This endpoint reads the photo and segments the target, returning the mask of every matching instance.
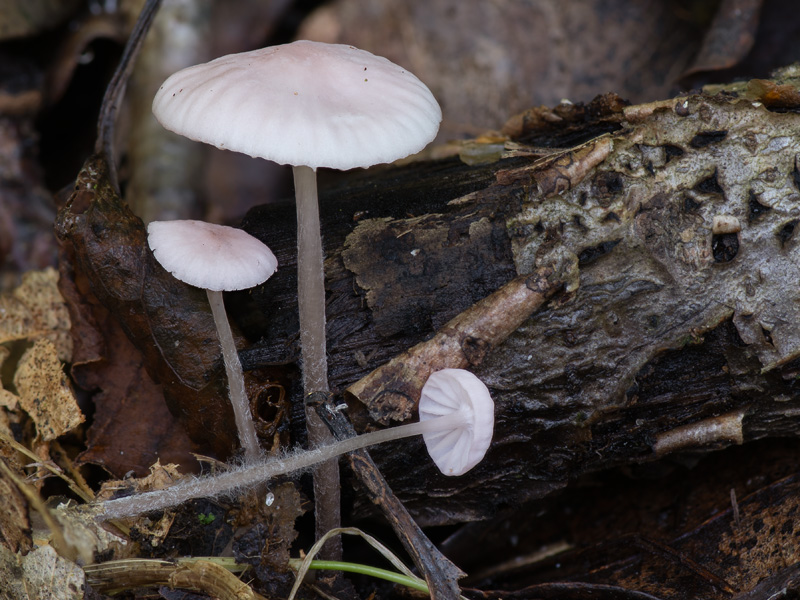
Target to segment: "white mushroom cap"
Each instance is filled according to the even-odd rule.
[[[391,162],[419,151],[435,138],[441,119],[440,107],[427,87],[411,73],[386,59],[347,45],[299,41],[293,43],[222,57],[207,63],[183,69],[167,79],[154,98],[153,113],[164,127],[188,138],[249,155],[296,166],[328,167],[342,170]]]
[[[423,438],[430,456],[442,473],[446,475],[461,475],[469,470],[482,460],[492,440],[494,420],[494,404],[486,385],[471,372],[460,369],[444,369],[431,374],[424,386],[419,403],[419,417],[421,422],[458,413],[462,413],[465,419],[458,419],[459,425],[442,430],[423,434]]]
[[[155,221],[148,224],[148,243],[159,263],[176,278],[193,286],[214,291],[230,291],[246,289],[262,283],[274,273],[277,267],[277,259],[266,245],[241,229],[191,220]]]

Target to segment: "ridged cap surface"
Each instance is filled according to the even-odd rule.
[[[441,118],[440,107],[427,87],[411,73],[386,59],[347,45],[299,41],[293,43],[227,56],[179,71],[168,78],[157,93],[153,103],[153,114],[165,128],[194,140],[283,164],[346,169],[390,162],[420,151],[436,136]]]
[[[231,291],[251,288],[265,281],[277,270],[277,259],[266,245],[241,229],[191,220],[155,221],[148,224],[148,243],[157,261],[177,279],[196,287],[214,291]]]

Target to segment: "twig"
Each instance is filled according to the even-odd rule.
[[[62,479],[74,493],[86,502],[90,502],[94,499],[94,495],[83,480],[82,485],[68,476],[54,464],[45,461],[38,463],[38,466],[48,470],[54,475]],[[0,441],[7,444],[17,451],[33,461],[41,461],[41,457],[38,456],[33,452],[0,430]],[[72,469],[73,476],[81,477],[78,472]],[[59,446],[59,451],[66,460],[66,458]]]
[[[265,600],[263,596],[256,593],[246,584],[239,579],[227,568],[217,558],[203,559],[183,558],[173,562],[163,560],[143,559],[126,559],[84,566],[87,581],[95,591],[111,595],[132,589],[164,585],[210,595],[223,600]],[[241,570],[240,565],[231,564],[232,569]]]
[[[117,116],[127,82],[132,71],[135,60],[160,5],[161,0],[147,0],[124,49],[120,62],[105,92],[98,119],[98,131],[95,146],[95,154],[102,155],[109,165],[109,178],[115,190],[119,193],[119,185],[117,175],[113,144],[114,132]]]
[[[551,296],[565,284],[567,271],[572,265],[546,265],[531,274],[519,276],[457,316],[446,324],[430,339],[415,346],[377,369],[346,390],[367,406],[373,419],[385,423],[386,419],[380,407],[391,406],[392,419],[405,420],[411,417],[422,387],[431,373],[446,368],[466,368],[479,365],[493,348],[502,342]]]
[[[535,598],[542,600],[559,600],[565,598],[572,600],[663,600],[662,596],[657,596],[644,592],[624,588],[616,585],[582,582],[556,582],[537,584],[513,591],[495,591],[471,590],[471,597],[487,600],[501,599],[508,600]]]

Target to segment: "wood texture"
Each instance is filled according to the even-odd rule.
[[[770,435],[795,434],[798,362],[798,247],[794,230],[800,213],[799,115],[770,98],[761,85],[743,85],[715,94],[697,94],[648,105],[626,107],[611,98],[599,98],[593,106],[559,106],[559,125],[534,110],[512,122],[514,137],[500,161],[475,167],[451,158],[354,176],[322,193],[323,225],[326,237],[331,383],[341,392],[390,359],[430,337],[448,321],[512,279],[556,260],[577,265],[563,292],[527,320],[481,363],[475,372],[489,385],[497,404],[496,438],[484,462],[464,478],[442,478],[425,456],[420,442],[405,442],[374,449],[373,455],[398,495],[425,525],[483,518],[501,508],[549,493],[580,474],[614,466],[649,461],[673,452],[700,452]],[[251,366],[293,356],[285,341],[292,338],[291,257],[282,237],[293,235],[279,206],[252,210],[244,226],[272,246],[283,260],[283,273],[256,296],[266,320],[263,340],[246,355]],[[379,392],[350,403],[357,428],[378,416],[374,405]],[[569,139],[573,148],[543,156],[523,144]],[[777,85],[797,88],[788,71]],[[407,418],[409,407],[396,405],[396,416]],[[379,409],[392,417],[392,405]]]

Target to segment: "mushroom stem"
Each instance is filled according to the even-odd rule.
[[[246,459],[250,461],[255,461],[260,457],[261,453],[246,393],[242,369],[229,323],[224,306],[223,295],[221,291],[206,290],[208,299],[216,326],[221,347],[229,385],[229,395],[235,418],[240,443],[244,450]]]
[[[363,434],[339,441],[321,448],[333,457],[369,446],[423,434],[457,429],[466,423],[469,419],[469,410],[459,410],[454,412],[434,418],[392,427]]]
[[[300,336],[303,365],[303,386],[306,394],[316,391],[328,392],[325,326],[325,299],[323,258],[318,203],[316,173],[314,169],[304,166],[293,167],[298,227],[298,298],[300,325]]]
[[[303,380],[303,388],[306,395],[316,392],[328,392],[326,344],[324,271],[317,189],[316,170],[307,166],[293,166],[293,172],[295,188],[298,229],[298,300]],[[317,538],[340,525],[340,488],[338,462],[332,461],[319,467],[314,472],[314,489]],[[313,409],[306,407],[306,419],[309,443],[312,447],[324,445],[332,440],[332,436]],[[337,560],[341,558],[340,542],[334,541],[324,548],[322,553],[326,559]]]
[[[457,428],[469,420],[469,410],[459,410],[452,413],[423,421],[393,427],[356,436],[281,459],[270,458],[246,465],[242,468],[211,477],[194,479],[163,489],[106,501],[101,504],[102,512],[98,518],[104,520],[132,517],[147,512],[168,508],[196,498],[216,496],[263,483],[270,478],[306,468],[328,461],[346,453],[376,444],[418,435]]]

